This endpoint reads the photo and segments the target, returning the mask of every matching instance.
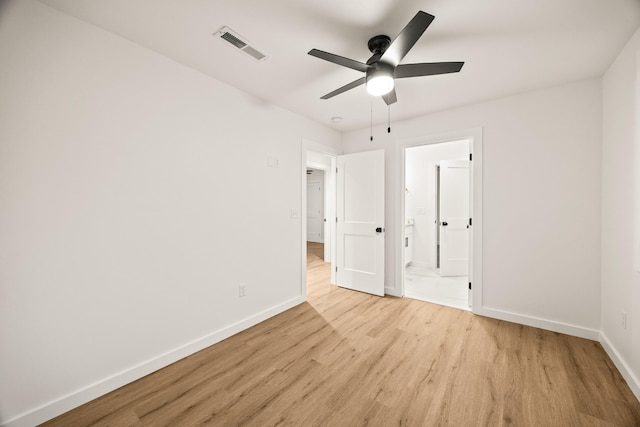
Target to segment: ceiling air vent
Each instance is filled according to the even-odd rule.
[[[223,27],[214,35],[230,45],[243,52],[255,59],[259,61],[265,59],[266,55],[254,47],[244,38],[232,30],[228,27]]]

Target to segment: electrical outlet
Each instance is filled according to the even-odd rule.
[[[623,310],[621,313],[621,324],[622,328],[626,330],[627,328],[627,312]]]
[[[245,297],[246,295],[246,285],[244,284],[240,284],[239,287],[239,297]]]

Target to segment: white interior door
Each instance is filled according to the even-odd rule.
[[[339,286],[380,296],[384,296],[384,186],[384,149],[345,155],[337,158],[338,171],[337,176],[337,273],[336,282]]]
[[[323,230],[324,254],[324,262],[331,262],[330,227],[330,221],[327,219],[335,217],[330,214],[331,210],[331,198],[333,197],[334,207],[335,205],[335,196],[331,188],[335,189],[335,184],[332,186],[330,182],[330,174],[324,171],[323,193],[324,193],[322,218]],[[335,170],[335,165],[332,169]]]
[[[323,183],[319,179],[318,181],[307,181],[307,241],[322,243],[324,242],[324,238],[323,234],[324,230],[324,212],[324,204]]]
[[[440,161],[440,214],[440,276],[468,276],[469,256],[469,232],[468,227],[470,215],[469,208],[469,162],[465,160],[457,160],[453,161]]]

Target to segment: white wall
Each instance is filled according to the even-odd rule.
[[[640,272],[639,234],[640,230],[640,121],[638,117],[639,75],[640,29],[635,34],[603,77],[603,122],[602,227],[602,333],[605,346],[633,389],[640,400]],[[622,327],[621,316],[624,310],[627,314],[627,330]]]
[[[465,140],[407,148],[405,158],[405,217],[414,219],[414,229],[413,264],[430,268],[436,268],[437,260],[436,246],[437,240],[436,210],[437,206],[436,199],[437,195],[436,166],[442,160],[467,160],[469,156],[469,140]]]
[[[301,218],[291,218],[291,209],[302,212],[301,138],[339,148],[339,133],[260,101],[153,52],[33,1],[3,1],[0,17],[0,281],[0,424],[21,416],[13,425],[33,425],[302,301],[301,288]],[[245,282],[247,297],[238,298],[238,284]],[[268,158],[278,159],[279,168],[268,168]]]
[[[394,205],[402,200],[397,193],[397,145],[400,141],[483,126],[483,306],[478,311],[489,315],[597,339],[600,322],[600,226],[601,87],[600,79],[593,79],[429,115],[412,120],[392,124],[392,133],[387,135],[383,126],[374,128],[374,142],[369,142],[369,129],[352,132],[343,137],[344,152],[348,153],[383,148],[386,152],[386,270],[386,287],[398,289],[395,282],[397,263],[394,254],[394,239],[400,238]]]

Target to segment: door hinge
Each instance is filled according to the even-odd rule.
[[[469,156],[469,161],[472,161],[472,153],[470,153]]]
[[[336,168],[336,175],[338,172],[338,168]]]
[[[472,288],[472,284],[470,281],[468,284],[468,289],[471,290]]]
[[[338,217],[336,217],[336,223],[338,223]]]
[[[469,218],[469,226],[472,226],[472,218]]]
[[[335,272],[338,272],[338,268],[337,265],[335,268]]]

